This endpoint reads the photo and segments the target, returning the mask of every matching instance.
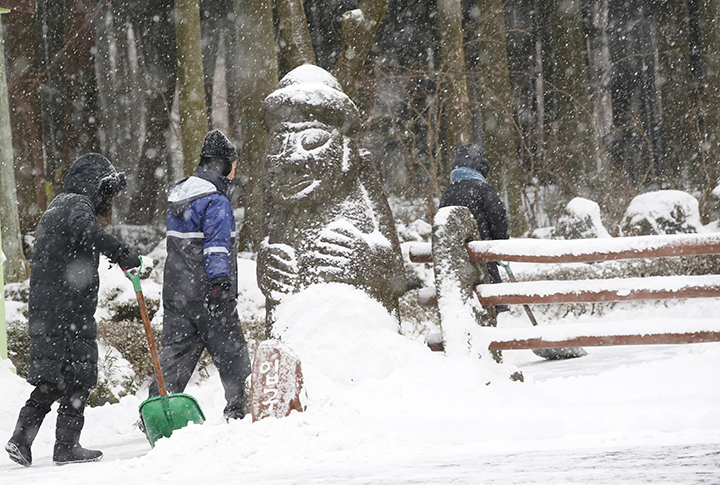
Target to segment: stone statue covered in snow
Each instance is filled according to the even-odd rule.
[[[345,283],[363,289],[397,318],[397,298],[406,289],[401,252],[390,208],[381,188],[379,177],[370,153],[359,148],[352,136],[359,126],[359,116],[356,106],[344,93],[334,77],[319,67],[304,64],[282,78],[275,91],[264,100],[261,110],[263,124],[269,135],[264,161],[265,233],[258,255],[258,285],[266,297],[266,326],[269,334],[274,322],[274,310],[284,297],[317,283],[330,282]]]

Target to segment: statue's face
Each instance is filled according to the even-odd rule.
[[[343,137],[337,130],[314,126],[305,128],[300,127],[274,133],[268,141],[265,159],[265,167],[269,190],[273,197],[282,201],[301,201],[305,199],[314,200],[332,191],[337,190],[348,168],[348,162],[344,160]]]

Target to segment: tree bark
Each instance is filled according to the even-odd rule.
[[[7,259],[3,267],[5,278],[10,282],[20,281],[28,277],[29,271],[28,265],[23,255],[15,183],[14,167],[7,85],[5,70],[5,57],[2,39],[0,37],[0,231],[2,235],[2,250]],[[2,18],[0,14],[0,34],[2,31]]]
[[[473,143],[470,107],[466,74],[463,40],[462,17],[462,12],[460,0],[438,0],[438,22],[440,38],[441,74],[439,97],[441,101],[441,129],[443,157],[449,170],[449,157],[452,150],[456,147]]]
[[[502,0],[477,0],[477,5],[480,15],[467,29],[470,33],[468,40],[466,57],[468,66],[468,83],[471,90],[471,102],[476,103],[481,114],[474,123],[476,133],[475,137],[476,143],[482,141],[483,150],[491,164],[491,168],[488,179],[497,190],[503,199],[507,210],[510,234],[514,237],[519,237],[526,233],[528,226],[522,202],[522,187],[519,174],[520,167],[515,147],[515,130],[513,124],[513,107],[509,76]]]
[[[708,162],[706,166],[708,182],[716,186],[720,178],[720,168],[717,162],[720,156],[720,112],[716,107],[720,104],[720,60],[720,26],[717,22],[717,16],[720,11],[720,0],[711,0],[706,2],[701,2],[699,8],[700,23],[703,35],[703,48],[704,74],[703,83],[704,87],[703,96],[703,102],[706,107],[705,114],[705,133]],[[720,217],[720,202],[716,198],[714,214]]]
[[[142,152],[138,162],[137,177],[127,220],[131,224],[147,224],[154,223],[164,227],[164,210],[166,206],[165,194],[172,177],[170,150],[166,139],[171,129],[170,109],[176,86],[177,56],[172,2],[168,0],[148,2],[138,0],[131,11],[138,49],[139,72],[143,75],[142,84],[144,90],[142,100],[145,117],[145,128],[142,141]]]
[[[207,110],[205,102],[199,6],[199,0],[175,0],[177,56],[178,60],[178,74],[179,108],[182,139],[182,146],[185,176],[191,175],[198,162],[204,138],[207,132],[208,123]]]
[[[609,46],[613,66],[612,77],[613,132],[611,149],[615,164],[622,168],[633,183],[640,186],[649,183],[661,173],[664,155],[661,105],[655,85],[655,56],[657,49],[653,35],[652,4],[645,5],[626,2],[622,0],[610,0],[608,28]]]
[[[34,230],[47,205],[46,188],[42,141],[41,111],[38,96],[38,90],[29,91],[30,79],[34,78],[40,70],[40,40],[37,34],[36,17],[26,14],[15,13],[5,17],[5,58],[12,128],[12,133],[16,134],[13,148],[18,204],[21,232],[25,233]]]
[[[376,33],[381,23],[389,4],[389,0],[378,0],[374,1],[364,0],[359,3],[358,9],[347,12],[343,15],[342,20],[343,36],[342,34],[343,45],[341,54],[332,72],[342,87],[346,95],[353,100],[357,87],[357,83],[361,75]]]
[[[113,217],[124,222],[135,217],[132,213],[132,195],[136,186],[138,165],[143,129],[141,113],[143,108],[137,61],[138,34],[137,25],[131,25],[132,6],[124,2],[113,2],[107,5],[97,26],[95,43],[96,51],[95,59],[98,85],[98,100],[99,108],[96,114],[103,139],[103,151],[118,170],[124,172],[128,176],[129,187],[115,198]]]
[[[241,247],[256,250],[259,246],[264,218],[262,211],[263,178],[262,174],[263,158],[268,135],[260,125],[260,107],[264,98],[274,90],[278,81],[278,70],[273,31],[273,16],[271,0],[235,0],[235,8],[237,31],[237,47],[238,85],[241,129],[242,133],[238,166],[238,175],[244,192],[246,208],[244,226],[241,232]]]
[[[71,161],[64,160],[62,149],[62,142],[65,136],[65,130],[67,125],[64,100],[63,95],[67,92],[64,75],[64,64],[62,60],[52,65],[55,60],[55,56],[63,47],[65,40],[65,22],[67,15],[66,0],[39,0],[37,4],[38,29],[41,41],[43,68],[47,71],[41,80],[40,89],[40,98],[46,178],[48,184],[47,189],[50,201],[61,190],[65,174]]]
[[[302,0],[277,0],[276,3],[279,22],[280,48],[281,54],[288,63],[288,69],[291,70],[306,63],[316,65],[316,60],[303,5]]]
[[[537,158],[538,152],[537,143],[538,125],[537,100],[536,96],[537,90],[536,84],[539,77],[537,61],[537,13],[534,0],[510,0],[505,5],[505,16],[507,51],[511,86],[513,94],[513,110],[517,133],[516,138],[516,149],[519,157],[523,164],[528,180],[534,177],[537,167]]]
[[[607,157],[604,140],[612,130],[612,107],[608,73],[611,67],[607,37],[606,33],[608,13],[608,0],[581,0],[581,6],[585,44],[588,85],[592,114],[593,133],[595,142],[595,156],[596,168],[598,172],[602,171],[606,165]]]

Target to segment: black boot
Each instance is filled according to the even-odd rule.
[[[44,418],[45,413],[34,407],[25,405],[20,411],[15,430],[12,437],[6,445],[5,448],[12,460],[26,467],[32,464],[31,446],[36,436]]]
[[[84,424],[84,418],[81,416],[74,416],[59,414],[57,419],[56,440],[53,456],[53,463],[57,465],[86,462],[99,461],[103,456],[102,452],[95,450],[90,450],[82,448],[79,443],[79,439],[82,428]]]

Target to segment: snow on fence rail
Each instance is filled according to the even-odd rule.
[[[470,262],[504,261],[544,263],[567,263],[607,261],[627,259],[720,254],[720,233],[705,235],[693,234],[573,240],[550,240],[520,239],[493,241],[473,241],[465,244]],[[675,299],[720,297],[720,275],[678,276],[561,281],[524,282],[477,285],[474,290],[481,304],[487,306],[502,304],[537,304],[603,302],[656,299]],[[548,348],[559,347],[652,344],[720,342],[720,328],[677,331],[667,329],[661,333],[649,333],[645,330],[614,335],[588,334],[586,327],[575,329],[574,335],[520,336],[517,331],[512,336],[506,332],[504,337],[491,339],[490,350]],[[410,248],[410,261],[417,263],[429,263],[433,261],[431,243],[415,243]],[[434,288],[425,288],[418,293],[418,303],[422,306],[433,306],[438,303]]]

